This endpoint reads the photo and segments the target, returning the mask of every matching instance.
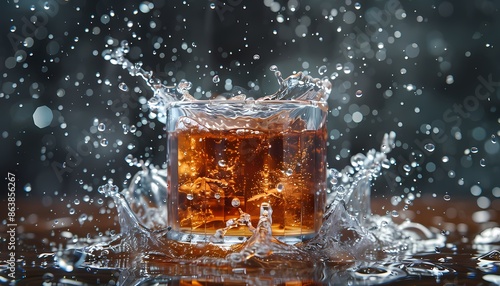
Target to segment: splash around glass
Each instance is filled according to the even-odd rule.
[[[255,228],[265,219],[273,236],[283,242],[293,244],[312,238],[318,231],[321,225],[325,207],[326,187],[326,153],[327,131],[326,126],[327,104],[321,101],[281,100],[200,100],[171,102],[166,110],[167,152],[167,201],[168,225],[172,227],[173,239],[183,242],[210,242],[225,246],[242,243],[255,232]]]

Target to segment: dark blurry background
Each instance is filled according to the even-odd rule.
[[[469,199],[486,210],[500,200],[500,111],[500,51],[500,2],[491,0],[431,1],[390,0],[384,1],[281,0],[149,1],[112,1],[50,0],[28,1],[4,0],[0,8],[0,143],[2,176],[7,177],[8,171],[16,175],[18,200],[39,200],[42,207],[89,199],[96,195],[97,187],[111,180],[122,188],[139,167],[129,165],[128,155],[162,165],[165,157],[163,125],[150,117],[145,102],[153,94],[141,80],[103,59],[103,50],[117,47],[122,40],[127,40],[131,48],[128,58],[133,62],[141,61],[144,68],[171,85],[185,78],[193,83],[192,94],[199,98],[205,98],[238,86],[263,95],[277,90],[277,82],[269,67],[276,64],[285,76],[302,69],[315,77],[330,77],[334,87],[330,99],[329,131],[329,166],[342,169],[353,154],[379,148],[384,132],[397,132],[397,148],[391,153],[395,164],[378,179],[374,187],[374,197],[400,198],[430,194],[438,200]],[[213,75],[218,75],[220,82],[214,84]],[[118,88],[124,82],[129,89]]]

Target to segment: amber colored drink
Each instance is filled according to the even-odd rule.
[[[224,228],[228,220],[238,218],[241,212],[250,214],[253,227],[258,223],[261,203],[269,203],[272,207],[272,235],[286,242],[298,242],[313,236],[321,225],[324,205],[326,174],[326,124],[320,118],[318,128],[308,129],[307,122],[299,112],[309,113],[311,106],[301,111],[300,106],[297,118],[288,110],[261,114],[231,118],[221,114],[210,116],[179,116],[175,128],[167,131],[168,145],[169,203],[169,221],[176,229],[193,237],[201,237],[214,234],[217,229]],[[247,227],[241,226],[227,230],[226,237],[247,237],[252,234]]]

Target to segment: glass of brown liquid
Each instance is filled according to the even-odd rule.
[[[175,239],[184,242],[207,242],[218,230],[226,228],[222,244],[228,246],[243,242],[252,235],[251,226],[257,225],[262,208],[272,209],[272,235],[280,241],[291,244],[301,242],[313,237],[320,228],[325,207],[326,185],[326,149],[327,131],[326,123],[327,107],[325,102],[293,100],[198,100],[173,102],[167,109],[167,127],[168,223]],[[237,225],[237,220],[243,215],[249,218],[248,225]]]

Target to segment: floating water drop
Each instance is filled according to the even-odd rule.
[[[219,193],[215,193],[214,196],[214,198],[218,200],[219,199],[221,198],[221,194]]]
[[[407,164],[406,163],[403,167],[403,168],[406,172],[410,172],[411,170],[411,166]]]
[[[357,1],[354,5],[355,9],[358,10],[361,8],[361,4],[358,2]]]
[[[226,167],[226,161],[224,160],[219,160],[218,163],[219,166],[222,167]]]
[[[435,145],[431,143],[426,143],[428,144],[425,144],[424,148],[429,152],[433,152],[435,149]]]
[[[189,200],[193,200],[194,198],[193,194],[191,193],[190,193],[186,195],[186,198]]]
[[[278,183],[276,186],[276,190],[279,192],[282,192],[284,189],[284,185],[282,183]]]
[[[287,169],[285,173],[287,176],[291,176],[293,174],[293,170],[291,169]]]
[[[334,80],[339,76],[338,72],[334,72],[330,75],[330,79],[332,80]]]
[[[278,71],[278,67],[275,65],[272,65],[272,67],[271,65],[269,69],[271,69],[269,70],[274,72]]]
[[[319,67],[318,71],[319,75],[322,75],[326,73],[327,71],[327,67],[325,65],[321,65],[323,66]]]
[[[470,152],[474,154],[478,153],[479,149],[476,147],[471,147],[470,151],[472,151]]]
[[[231,205],[234,207],[239,207],[240,205],[240,200],[237,198],[233,198],[231,202]]]
[[[451,196],[447,194],[446,195],[445,194],[443,198],[445,201],[449,201],[451,198]]]
[[[253,57],[254,60],[259,60],[260,59],[260,55],[259,54],[255,54]]]
[[[106,138],[102,138],[100,141],[100,145],[104,147],[108,146],[108,140]]]
[[[338,71],[342,70],[343,66],[341,63],[337,63],[336,66],[336,70]]]
[[[118,84],[118,86],[120,90],[124,91],[128,91],[128,87],[126,83],[122,82]]]
[[[491,141],[493,144],[497,143],[497,140],[495,135],[493,133],[491,136]]]
[[[211,2],[210,5],[210,9],[215,10],[216,6],[217,5],[213,2]]]
[[[214,75],[212,79],[213,83],[219,83],[220,81],[220,79],[218,75]]]
[[[363,94],[362,90],[357,90],[355,95],[357,96],[355,97],[359,97],[358,98],[363,96]]]
[[[135,133],[137,131],[137,127],[134,125],[132,125],[132,127],[131,125],[129,129],[131,133]]]
[[[97,131],[103,132],[101,131],[105,131],[106,127],[107,126],[103,123],[101,123],[99,124],[97,129],[99,130]]]
[[[480,161],[480,165],[481,167],[485,167],[486,165],[486,161],[483,157]]]
[[[31,192],[32,188],[30,183],[27,183],[24,187],[24,191],[28,193]]]
[[[442,158],[442,162],[445,163],[449,161],[449,157],[447,156],[443,156]]]

